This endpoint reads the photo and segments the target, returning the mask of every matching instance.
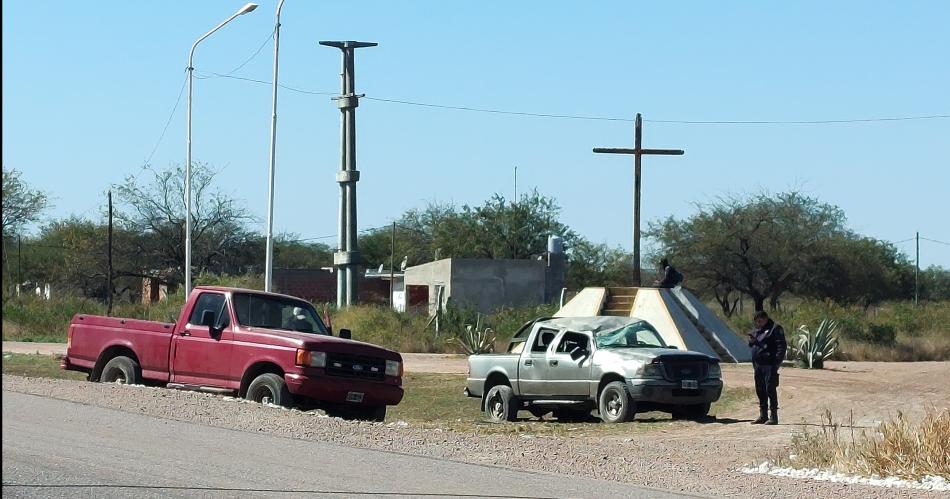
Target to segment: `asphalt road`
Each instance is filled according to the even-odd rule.
[[[2,496],[7,497],[339,497],[605,497],[650,498],[685,497],[679,494],[598,480],[523,471],[341,446],[203,426],[110,410],[55,399],[4,391],[2,409]]]

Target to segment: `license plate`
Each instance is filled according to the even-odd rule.
[[[363,401],[364,396],[364,392],[348,392],[346,396],[346,402],[352,402],[359,403]]]
[[[696,389],[698,388],[698,384],[697,380],[682,380],[681,383],[681,388],[684,389]]]

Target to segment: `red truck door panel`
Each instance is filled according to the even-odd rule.
[[[226,300],[226,294],[208,291],[200,294],[195,301],[186,324],[179,326],[174,336],[171,362],[172,382],[178,383],[230,388],[236,385],[229,377],[231,358],[233,347],[233,321]],[[209,327],[201,325],[202,313],[207,310],[214,312],[216,323],[227,324],[219,334],[213,336]],[[225,319],[219,323],[222,312]]]

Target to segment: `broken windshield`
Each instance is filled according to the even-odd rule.
[[[300,300],[268,295],[247,293],[235,293],[233,303],[238,322],[244,326],[280,329],[308,333],[325,335],[330,334],[311,304]]]
[[[605,331],[595,334],[595,339],[597,347],[602,348],[620,348],[624,347],[635,348],[665,348],[666,346],[662,339],[652,325],[645,321],[639,321],[613,330]]]

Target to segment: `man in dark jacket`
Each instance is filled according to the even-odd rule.
[[[748,344],[751,348],[756,392],[759,401],[760,417],[751,424],[761,424],[774,425],[778,424],[778,411],[777,388],[779,381],[779,369],[785,357],[787,347],[783,327],[772,320],[765,311],[757,311],[754,317],[755,327],[749,334],[749,340]]]
[[[663,275],[662,279],[658,280],[654,283],[657,287],[666,288],[673,288],[682,283],[684,278],[683,275],[671,266],[667,258],[663,258],[660,262],[660,266],[663,270]]]

